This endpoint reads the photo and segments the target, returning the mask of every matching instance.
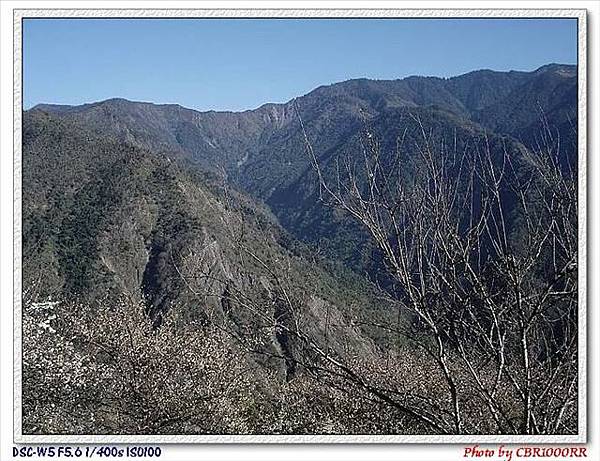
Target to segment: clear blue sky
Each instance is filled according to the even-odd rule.
[[[241,110],[254,108],[266,102],[283,102],[308,92],[318,86],[354,78],[394,79],[412,75],[452,76],[482,68],[498,70],[531,70],[551,62],[575,64],[577,58],[576,19],[376,19],[372,20],[234,19],[24,19],[23,37],[24,57],[24,108],[40,103],[80,104],[116,97],[160,103],[176,103],[201,110]]]

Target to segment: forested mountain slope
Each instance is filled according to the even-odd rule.
[[[528,433],[573,433],[577,427],[577,166],[576,145],[577,68],[552,64],[531,72],[477,71],[453,78],[411,77],[394,81],[353,80],[322,87],[291,101],[242,112],[199,112],[181,107],[113,99],[81,106],[39,105],[23,114],[22,188],[23,350],[23,422],[25,433],[380,433],[391,434]]]
[[[551,64],[532,72],[512,72],[476,71],[453,78],[411,77],[399,80],[381,81],[360,79],[324,86],[285,104],[267,104],[257,109],[238,113],[224,112],[198,112],[175,105],[158,105],[117,99],[80,106],[39,105],[32,110],[53,112],[66,120],[76,121],[103,135],[108,134],[116,139],[171,156],[189,159],[207,170],[224,174],[244,191],[265,202],[287,230],[300,239],[322,247],[332,257],[341,259],[361,273],[367,266],[360,260],[371,257],[368,249],[360,248],[348,251],[349,242],[332,241],[330,229],[339,225],[330,212],[314,202],[314,177],[300,122],[304,125],[307,137],[320,159],[337,157],[351,143],[356,143],[368,127],[385,135],[387,155],[397,148],[394,144],[403,133],[405,120],[413,112],[426,119],[445,120],[436,130],[436,135],[450,139],[457,133],[464,144],[470,136],[476,144],[484,136],[508,136],[529,146],[539,145],[547,125],[555,138],[560,138],[567,158],[575,155],[576,138],[577,74],[575,66]],[[365,240],[363,236],[349,229],[348,240]],[[311,218],[304,217],[310,208]],[[409,138],[402,148],[408,148]]]

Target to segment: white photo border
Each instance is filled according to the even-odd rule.
[[[493,443],[586,443],[588,414],[587,381],[587,195],[587,11],[583,9],[409,9],[296,8],[290,9],[264,8],[229,8],[149,9],[139,8],[115,9],[109,8],[87,9],[15,9],[13,36],[14,65],[13,72],[14,110],[13,205],[14,231],[13,312],[14,329],[13,336],[13,387],[14,395],[13,418],[13,442],[21,444],[40,443],[172,443],[176,444],[201,443],[245,443],[249,444],[278,443],[353,443],[401,444],[408,443],[478,443],[482,444]],[[32,18],[83,18],[121,18],[125,19],[146,18],[178,19],[183,18],[307,18],[356,19],[445,18],[481,18],[485,19],[500,18],[513,19],[524,18],[565,18],[577,19],[578,29],[577,41],[578,49],[578,251],[578,365],[579,369],[578,392],[578,434],[574,435],[303,435],[88,435],[36,435],[22,434],[22,338],[21,219],[22,215],[21,202],[22,196],[21,167],[23,93],[22,82],[22,20]]]

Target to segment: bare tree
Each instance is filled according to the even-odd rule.
[[[367,127],[361,137],[361,150],[323,162],[314,151],[298,110],[305,146],[318,179],[320,201],[343,211],[362,226],[384,258],[386,270],[394,284],[386,288],[390,299],[396,303],[400,318],[411,318],[413,323],[378,325],[406,337],[435,361],[445,384],[437,394],[411,401],[416,414],[426,415],[432,427],[447,433],[572,433],[577,431],[577,197],[575,169],[561,165],[561,145],[546,126],[538,150],[508,148],[506,143],[492,146],[488,136],[474,137],[459,150],[456,136],[449,142],[424,126],[416,114],[406,124],[416,128],[416,135],[407,137],[408,127],[397,141],[395,152],[384,152],[374,131]]]
[[[236,255],[235,264],[231,264],[218,256],[225,250],[209,235],[183,258],[177,258],[181,263],[172,262],[188,290],[205,306],[210,306],[208,320],[213,326],[231,337],[251,356],[278,360],[285,363],[286,381],[309,379],[319,384],[321,392],[328,390],[331,404],[334,399],[340,411],[335,417],[345,428],[351,416],[342,412],[339,393],[362,408],[361,418],[373,418],[369,421],[363,421],[362,428],[386,426],[396,432],[403,431],[448,433],[448,429],[440,424],[435,414],[423,406],[416,403],[426,398],[405,386],[400,390],[385,376],[381,375],[382,357],[369,354],[365,357],[333,347],[330,338],[333,328],[359,328],[359,325],[332,325],[329,308],[326,306],[321,332],[306,315],[315,293],[314,289],[296,285],[291,258],[269,253],[268,249],[277,245],[275,236],[269,234],[269,226],[263,227],[256,221],[251,226],[244,220],[249,219],[229,196],[227,182],[223,180],[224,201],[213,205],[221,208],[217,214],[223,220],[220,241],[229,245],[228,251]],[[251,242],[246,233],[251,228],[263,229],[262,243],[258,244],[254,235]],[[277,338],[278,344],[272,348],[270,342],[273,337]],[[310,418],[310,410],[304,408],[305,416]],[[409,373],[409,368],[397,372]],[[335,336],[344,335],[338,330]]]

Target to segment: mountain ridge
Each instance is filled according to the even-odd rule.
[[[506,71],[484,68],[469,71],[455,76],[447,77],[420,75],[416,74],[394,79],[381,79],[362,77],[347,79],[317,86],[312,90],[298,97],[306,96],[316,90],[355,81],[388,82],[396,82],[408,79],[422,78],[423,79],[434,79],[445,81],[459,79],[476,74],[508,74],[512,75],[523,74],[535,74],[543,71],[556,70],[563,70],[576,71],[578,65],[572,64],[556,63],[555,62],[542,65],[535,69],[530,71],[518,70],[510,70]],[[283,102],[265,102],[256,107],[239,110],[228,110],[212,109],[204,110],[186,106],[180,103],[158,103],[151,101],[146,101],[134,100],[122,97],[113,97],[106,99],[79,104],[48,103],[42,102],[32,106],[26,111],[37,110],[45,110],[62,111],[66,109],[87,107],[113,101],[124,101],[129,103],[144,104],[149,104],[157,106],[174,106],[201,113],[241,113],[255,111],[267,105],[285,105],[293,101],[296,97]]]
[[[95,132],[173,158],[184,158],[217,175],[223,175],[243,191],[268,204],[277,217],[295,237],[306,240],[307,224],[297,222],[307,209],[315,210],[310,160],[307,156],[304,135],[300,125],[301,116],[306,133],[320,160],[338,155],[350,139],[357,139],[368,124],[392,139],[401,133],[386,125],[385,118],[400,120],[411,111],[442,121],[439,128],[449,134],[458,131],[469,137],[469,132],[510,138],[512,143],[534,146],[543,134],[543,121],[556,129],[565,146],[576,146],[573,125],[576,121],[577,66],[550,63],[530,72],[479,70],[448,78],[414,76],[393,80],[354,79],[318,87],[304,95],[284,103],[266,103],[255,109],[241,112],[198,111],[173,104],[138,103],[119,98],[77,106],[39,105],[27,112],[51,112],[62,118],[82,123]],[[318,218],[324,228],[340,225],[327,219],[328,211],[319,205]],[[296,203],[297,187],[311,203]],[[312,232],[308,242],[318,245],[321,236]],[[574,155],[574,147],[568,147],[567,157]],[[342,251],[336,244],[335,257]],[[351,260],[359,258],[354,250]]]
[[[462,132],[464,137],[475,136],[508,137],[511,144],[533,146],[539,141],[544,123],[555,128],[567,149],[566,158],[573,157],[577,140],[573,128],[577,115],[577,82],[575,66],[550,63],[531,72],[478,70],[449,78],[413,76],[395,80],[354,79],[318,87],[306,94],[285,103],[266,103],[256,109],[239,112],[198,111],[173,104],[138,103],[118,98],[77,106],[39,105],[27,112],[52,112],[61,118],[83,124],[99,134],[111,136],[120,141],[176,158],[184,158],[215,174],[225,177],[240,190],[269,205],[281,223],[298,238],[319,245],[322,235],[312,232],[302,216],[317,216],[320,227],[334,229],[340,226],[314,197],[315,186],[311,163],[306,153],[305,139],[299,120],[301,116],[308,137],[321,161],[338,156],[351,139],[357,140],[367,125],[391,142],[400,135],[399,127],[388,126],[386,118],[403,124],[410,112],[420,113],[425,119],[441,121],[438,127],[449,140],[455,132]],[[346,254],[342,259],[362,271],[364,266],[356,262],[367,249],[354,249],[349,256],[341,243],[334,243],[333,258]],[[395,148],[387,141],[387,152]],[[307,203],[297,200],[299,192]]]

